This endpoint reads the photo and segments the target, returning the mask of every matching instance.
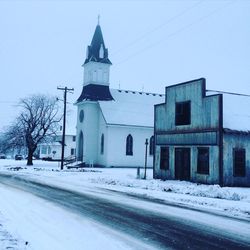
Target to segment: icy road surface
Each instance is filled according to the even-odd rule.
[[[250,249],[250,240],[249,236],[250,228],[250,224],[248,220],[238,219],[211,213],[207,213],[194,209],[179,207],[176,205],[166,204],[162,204],[138,197],[132,197],[116,192],[99,188],[94,190],[86,187],[84,191],[80,193],[27,180],[20,177],[13,178],[11,175],[2,175],[0,178],[1,183],[35,195],[45,200],[60,206],[63,209],[71,212],[82,218],[87,218],[106,226],[115,230],[121,239],[123,234],[123,242],[126,242],[124,234],[128,236],[127,249],[151,249],[155,248],[166,249],[166,248],[175,249]],[[103,249],[110,249],[107,245],[103,245]],[[110,236],[117,240],[113,232]],[[80,248],[67,248],[70,249],[82,249]],[[39,227],[39,222],[36,226]]]

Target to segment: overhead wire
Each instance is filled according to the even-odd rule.
[[[152,29],[143,34],[139,37],[131,42],[124,46],[112,53],[111,52],[111,56],[113,56],[122,52],[126,49],[130,47],[138,42],[142,40],[149,35],[159,30],[165,26],[172,22],[176,19],[177,19],[183,15],[187,12],[191,10],[201,4],[204,1],[200,0],[202,1],[199,1],[185,9],[176,15],[170,18],[165,22],[164,22]]]
[[[232,2],[227,2],[227,4],[223,5],[223,6],[216,9],[212,11],[208,14],[197,19],[193,22],[190,23],[179,29],[174,32],[171,33],[163,40],[158,41],[150,45],[145,47],[141,50],[140,50],[128,57],[121,61],[116,63],[116,65],[119,65],[142,53],[146,50],[150,49],[163,42],[166,42],[167,39],[171,37],[173,37],[179,33],[185,30],[186,30],[194,25],[199,22],[213,15],[223,9],[227,7],[233,3],[235,3],[235,1],[230,1]]]
[[[223,94],[227,94],[241,96],[250,97],[250,94],[245,94],[233,92],[222,91],[218,90],[205,90],[208,92],[213,92]]]

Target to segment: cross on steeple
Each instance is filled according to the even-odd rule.
[[[98,14],[98,25],[100,25],[100,14]]]

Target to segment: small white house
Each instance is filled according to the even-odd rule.
[[[88,165],[102,166],[107,167],[133,167],[144,166],[145,160],[146,147],[145,143],[147,138],[149,143],[147,154],[147,166],[152,167],[153,163],[154,104],[164,101],[164,95],[133,91],[114,89],[109,89],[109,76],[111,63],[108,57],[108,50],[105,46],[100,26],[98,23],[91,44],[87,49],[87,54],[86,59],[83,65],[84,69],[84,79],[82,92],[76,103],[77,109],[77,139],[76,152],[78,160],[83,161]]]
[[[48,140],[48,142],[43,143],[39,144],[39,158],[41,159],[45,158],[49,158],[53,160],[59,160],[61,159],[62,147],[62,126],[60,126],[60,129],[57,134]],[[67,160],[67,158],[72,158],[76,156],[76,130],[73,121],[76,119],[71,117],[75,117],[75,112],[73,112],[74,107],[69,108],[72,109],[67,113],[66,120],[66,126],[65,141],[64,156]]]

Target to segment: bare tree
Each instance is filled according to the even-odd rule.
[[[55,97],[50,97],[43,95],[34,95],[27,98],[21,99],[20,102],[21,112],[13,124],[8,130],[5,134],[5,138],[7,147],[13,147],[17,148],[21,146],[26,146],[28,151],[27,165],[33,165],[33,155],[39,143],[43,142],[45,138],[54,135],[58,128],[58,124],[62,117],[58,115],[59,108]]]

